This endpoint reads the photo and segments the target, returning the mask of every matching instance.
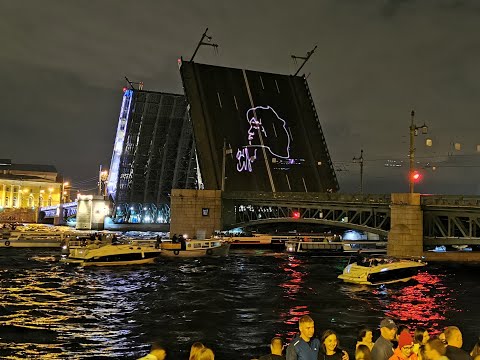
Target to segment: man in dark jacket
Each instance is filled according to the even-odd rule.
[[[314,332],[314,321],[309,315],[305,315],[300,318],[299,322],[299,326],[300,334],[295,336],[290,343],[287,348],[286,355],[286,360],[317,360],[319,350],[320,346],[320,341],[317,339],[312,339]]]
[[[380,324],[380,331],[381,335],[376,341],[373,347],[371,354],[372,360],[388,360],[394,353],[392,340],[396,337],[397,326],[393,320],[389,318],[384,318]]]

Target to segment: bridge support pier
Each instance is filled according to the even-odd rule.
[[[215,230],[222,230],[222,202],[220,190],[203,190],[181,189],[172,189],[171,198],[171,208],[170,235],[177,234],[177,235],[186,234],[190,237],[195,237],[199,239],[209,238],[213,234]]]
[[[421,257],[423,254],[423,214],[420,203],[420,194],[416,193],[391,193],[391,225],[388,237],[387,254],[394,257],[402,258]]]

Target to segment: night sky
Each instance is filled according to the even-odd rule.
[[[429,135],[416,137],[417,154],[424,177],[417,189],[425,193],[480,194],[480,154],[477,150],[480,139],[480,3],[475,0],[317,0],[301,1],[281,0],[229,1],[221,0],[145,1],[56,1],[42,0],[14,1],[0,0],[0,70],[2,86],[0,101],[1,113],[0,158],[10,158],[16,163],[52,164],[82,190],[95,185],[99,165],[109,166],[117,123],[125,74],[133,81],[143,81],[147,90],[183,93],[176,60],[181,56],[189,59],[203,31],[208,27],[214,42],[220,44],[218,56],[209,48],[201,48],[195,60],[199,62],[271,72],[294,73],[297,66],[291,59],[292,54],[303,56],[317,44],[317,50],[304,69],[343,193],[358,191],[359,166],[351,161],[363,148],[365,163],[365,191],[373,193],[408,191],[407,183],[410,111],[415,108],[417,126],[426,123],[429,127]],[[386,167],[387,160],[395,161],[404,167]],[[424,146],[427,138],[433,139],[433,147]],[[454,150],[453,143],[461,143],[461,151]]]

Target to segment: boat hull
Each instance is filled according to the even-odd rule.
[[[83,266],[118,266],[139,265],[143,264],[154,263],[160,254],[160,250],[152,247],[145,247],[128,244],[123,244],[119,245],[115,244],[109,244],[96,247],[98,246],[93,245],[85,247],[71,249],[67,258],[61,260],[61,262]]]
[[[77,265],[86,267],[90,267],[98,266],[96,267],[117,266],[127,266],[136,265],[151,264],[155,262],[158,257],[159,256],[155,256],[155,257],[136,260],[124,261],[108,261],[104,262],[100,261],[96,261],[88,262],[84,260],[78,259],[65,259],[59,260],[62,262],[68,264]]]
[[[33,239],[3,239],[0,243],[0,247],[10,248],[60,248],[62,244],[62,240],[58,239],[53,239],[49,240],[45,239],[41,239],[37,240]]]
[[[229,252],[230,244],[228,243],[223,244],[223,245],[216,247],[205,249],[184,250],[180,249],[168,249],[162,248],[161,256],[170,257],[176,257],[189,258],[211,256],[217,257],[220,256],[227,256]]]

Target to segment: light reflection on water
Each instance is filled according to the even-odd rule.
[[[376,329],[380,318],[386,314],[412,326],[423,325],[438,332],[443,326],[455,323],[463,327],[466,347],[475,339],[475,323],[480,322],[480,316],[476,310],[480,293],[472,284],[476,283],[473,272],[459,268],[429,267],[408,284],[372,287],[343,284],[336,279],[346,261],[342,259],[288,256],[280,253],[252,251],[236,251],[226,259],[178,259],[163,261],[152,266],[104,269],[74,268],[57,263],[48,250],[0,251],[0,358],[80,359],[118,357],[124,359],[135,358],[145,354],[151,341],[161,339],[169,346],[173,358],[185,357],[192,342],[201,340],[216,350],[218,359],[248,359],[268,352],[268,343],[275,334],[290,339],[296,331],[299,317],[309,313],[315,320],[318,333],[330,327],[338,331],[344,347],[353,349],[357,330],[365,325]]]

